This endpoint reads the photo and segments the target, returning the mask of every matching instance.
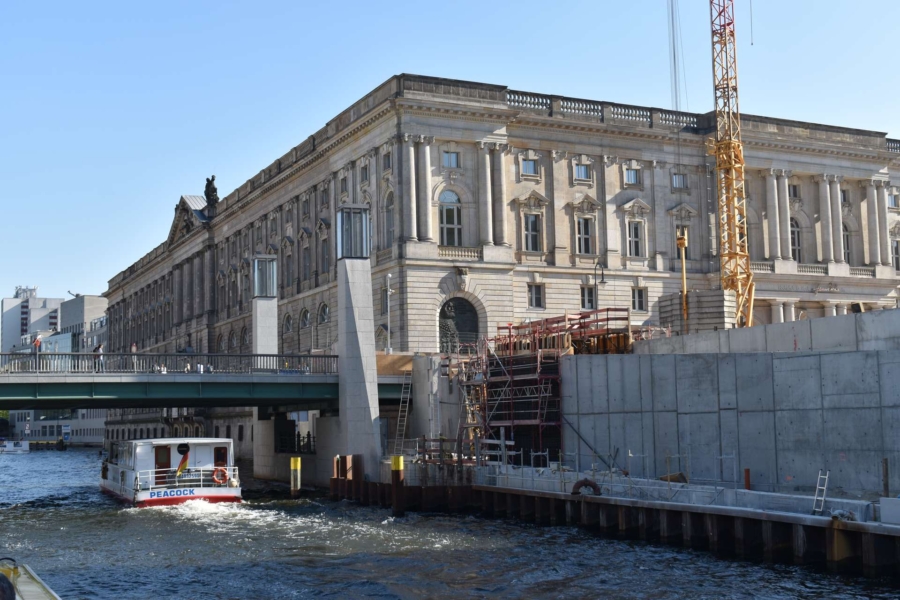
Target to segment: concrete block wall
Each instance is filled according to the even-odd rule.
[[[752,488],[764,491],[810,490],[820,469],[831,470],[831,487],[852,491],[881,491],[881,458],[889,458],[892,490],[900,490],[900,350],[815,353],[758,353],[667,355],[579,355],[562,358],[562,411],[571,425],[563,425],[563,445],[571,464],[578,453],[579,468],[589,470],[591,463],[601,464],[594,451],[604,458],[618,450],[617,464],[637,476],[659,477],[669,471],[686,471],[696,482],[741,482],[744,468],[750,468]]]
[[[779,352],[838,352],[851,350],[870,351],[900,349],[900,311],[892,308],[878,311],[743,328],[704,332],[635,342],[633,353],[638,354],[682,354],[705,353]]]

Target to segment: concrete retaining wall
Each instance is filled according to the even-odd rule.
[[[668,355],[581,355],[562,358],[562,411],[572,426],[563,425],[564,451],[573,467],[576,457],[581,470],[589,470],[591,462],[603,465],[588,446],[604,457],[618,450],[617,464],[638,476],[659,477],[667,472],[666,455],[670,455],[668,471],[688,471],[693,481],[742,481],[744,467],[750,469],[752,488],[765,491],[810,490],[820,469],[831,469],[831,489],[875,492],[881,490],[881,458],[888,457],[891,468],[891,490],[900,490],[900,351],[799,354],[765,353]],[[854,319],[836,318],[844,324]]]
[[[763,352],[837,352],[851,350],[862,350],[867,351],[900,349],[900,310],[892,309],[872,312],[789,322],[742,329],[731,329],[634,342],[634,354],[677,354]]]

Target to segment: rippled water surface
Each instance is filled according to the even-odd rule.
[[[388,510],[319,501],[258,501],[237,506],[211,505],[197,501],[175,507],[136,509],[122,507],[100,493],[97,484],[100,464],[96,451],[74,450],[0,456],[0,555],[11,556],[31,565],[62,598],[160,599],[165,598],[297,598],[310,596],[404,598],[508,597],[519,598],[897,598],[900,593],[890,582],[849,579],[793,567],[772,567],[716,559],[707,553],[600,538],[574,528],[539,528],[515,522],[465,517],[413,515],[393,520]]]

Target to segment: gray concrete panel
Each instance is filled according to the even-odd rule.
[[[817,354],[810,356],[776,356],[773,361],[774,397],[776,410],[795,409],[822,409],[822,388],[820,366],[820,358]]]
[[[880,351],[878,354],[879,377],[881,405],[886,407],[891,406],[900,406],[900,351]]]
[[[576,385],[578,401],[577,399],[578,414],[582,415],[595,413],[593,400],[594,390],[592,390],[592,369],[594,365],[593,356],[587,355],[575,355],[577,380]]]
[[[718,409],[718,388],[717,355],[709,354],[701,355],[679,355],[675,357],[677,378],[676,383],[678,413],[714,411]]]
[[[652,357],[648,356],[641,356],[639,360],[640,376],[640,410],[648,412],[653,410],[653,397],[652,374]]]
[[[735,355],[738,407],[740,411],[772,410],[774,408],[773,389],[772,355],[767,353],[741,354]]]
[[[590,375],[589,379],[591,387],[589,393],[591,400],[591,412],[596,413],[609,413],[608,376],[608,372],[609,364],[607,360],[607,356],[596,355],[590,357]]]
[[[561,357],[560,364],[560,383],[561,405],[562,413],[571,418],[578,415],[579,411],[578,404],[579,397],[578,390],[577,362],[578,356],[569,355]]]
[[[656,439],[654,417],[653,413],[649,412],[645,412],[641,414],[644,445],[642,449],[643,456],[638,462],[642,463],[647,470],[646,477],[658,477],[654,458],[656,455],[655,449],[656,445]]]
[[[851,350],[857,350],[856,323],[854,314],[810,320],[811,326],[812,346],[813,350],[826,350],[830,351]]]
[[[821,356],[821,362],[823,389],[823,407],[828,408],[871,407],[879,405],[878,357],[876,352],[853,352],[851,353],[827,354]]]
[[[610,414],[610,452],[614,453],[618,447],[618,453],[616,461],[619,467],[625,469],[627,463],[626,458],[630,450],[634,454],[642,454],[643,442],[643,425],[641,414],[637,412]],[[632,472],[636,472],[632,466]],[[637,463],[640,464],[640,458]]]
[[[654,412],[655,444],[655,461],[657,473],[661,475],[667,473],[666,468],[666,455],[674,456],[679,454],[678,441],[678,415],[674,411]]]
[[[720,456],[729,455],[734,455],[734,459],[723,459],[721,463],[722,480],[727,482],[738,481],[742,481],[742,475],[741,458],[739,450],[738,421],[738,415],[736,410],[722,410],[719,417],[720,437]]]
[[[720,447],[719,419],[718,412],[704,413],[678,414],[679,446],[683,459],[684,468],[689,474],[691,480],[700,479],[706,481],[716,480],[718,472],[718,461],[716,457],[720,454]]]
[[[675,355],[658,355],[651,358],[651,374],[653,397],[653,411],[673,411],[677,409],[675,359]]]
[[[720,352],[719,343],[719,336],[717,331],[707,331],[685,336],[682,336],[683,341],[684,353],[691,354],[703,354],[710,353],[714,354]]]
[[[609,402],[609,412],[641,411],[640,388],[640,358],[632,355],[607,355],[606,359],[608,378]]]
[[[774,413],[770,411],[764,412],[746,412],[739,413],[738,422],[740,445],[741,468],[750,468],[751,485],[757,489],[768,491],[776,484],[777,466],[775,443]]]
[[[764,327],[766,338],[766,352],[790,352],[807,351],[811,350],[811,335],[810,320],[796,321]]]
[[[775,412],[775,421],[778,464],[778,480],[781,485],[814,486],[819,469],[824,469],[825,463],[823,436],[823,415],[821,410],[788,410]]]
[[[752,328],[728,329],[729,351],[732,353],[765,352],[766,348],[765,330],[761,327],[750,327]]]
[[[737,386],[735,367],[735,357],[732,355],[719,355],[718,362],[719,409],[728,409],[737,408]]]
[[[864,313],[855,315],[857,337],[858,350],[900,350],[900,313],[894,310],[882,310],[873,312]]]

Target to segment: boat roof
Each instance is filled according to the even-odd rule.
[[[191,444],[210,444],[233,443],[233,438],[158,438],[156,439],[148,439],[128,440],[124,442],[127,443],[161,445],[168,445],[184,443]]]

